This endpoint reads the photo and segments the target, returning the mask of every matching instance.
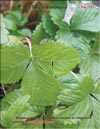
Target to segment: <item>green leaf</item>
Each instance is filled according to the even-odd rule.
[[[68,75],[62,76],[59,78],[58,79],[62,85],[63,88],[67,88],[65,87],[73,84],[76,84],[77,82],[75,77],[70,73]]]
[[[21,43],[21,42],[18,37],[11,35],[8,36],[9,40],[8,44],[11,45],[15,43],[16,44],[17,43]]]
[[[28,68],[25,74],[24,75],[22,83],[22,87],[24,88],[24,94],[28,94],[31,95],[30,102],[33,105],[42,105],[40,106],[54,105],[56,103],[56,99],[58,94],[60,90],[60,84],[52,77],[40,70],[39,71],[39,67],[37,68],[36,69],[35,62],[33,61]]]
[[[12,12],[8,15],[15,17],[16,17],[17,23],[18,24],[21,20],[22,16],[21,12],[17,11],[10,11]]]
[[[19,100],[20,97],[20,100],[23,96],[23,89],[16,89],[18,90],[13,90],[13,92],[8,93],[1,101],[1,105],[0,103],[1,107],[0,106],[1,110],[0,108],[1,112],[1,115],[4,111],[6,114],[13,105],[13,107],[15,110],[13,111],[18,110],[14,108],[16,108],[15,102]],[[20,118],[16,118],[16,120],[14,121],[18,121],[20,122],[13,122],[13,118],[11,121],[12,125],[11,124],[11,128],[17,127],[15,126],[21,127],[20,123],[21,124],[23,124],[23,120],[24,122],[26,118],[27,119],[31,117],[35,117],[41,114],[40,110],[39,112],[39,107],[33,107],[27,103],[25,101],[25,108],[27,104],[27,107],[24,111],[23,109],[21,115],[16,114],[18,115],[15,116]],[[8,116],[9,116],[11,112],[9,112],[6,117],[8,118]],[[18,107],[19,109],[21,108],[19,107]],[[22,102],[21,105],[22,107]],[[43,112],[43,109],[42,110]],[[24,125],[25,127],[25,124]]]
[[[31,30],[27,28],[23,28],[25,29],[18,30],[17,32],[22,35],[24,36],[28,36],[31,37]]]
[[[93,112],[93,117],[92,115],[91,119],[86,120],[82,120],[79,125],[79,129],[85,128],[92,129],[99,129],[100,125],[100,121],[99,123],[100,117],[100,109],[99,111],[100,107],[100,103],[95,100],[94,99],[93,97],[92,100],[92,106],[91,104]]]
[[[20,90],[13,90],[15,91],[11,92],[4,97],[1,102],[1,108],[0,106],[1,110],[3,110],[4,111],[8,109],[20,96],[21,98],[21,95]]]
[[[76,84],[75,84],[72,86],[65,87],[67,88],[63,91],[62,91],[61,95],[58,96],[60,97],[58,97],[60,101],[66,103],[68,105],[72,105],[77,103],[81,101],[87,97],[88,97],[88,95],[92,92],[94,87],[94,83],[92,79],[89,77],[84,78],[81,82],[80,81],[78,85]]]
[[[51,19],[51,15],[50,17],[49,13],[47,13],[42,16],[42,20],[43,26],[46,32],[47,33],[51,35],[51,36],[55,35],[57,30],[57,26],[55,25],[54,24],[52,20]]]
[[[66,27],[69,25],[65,24],[65,22],[63,20],[65,14],[66,6],[67,2],[65,1],[61,2],[63,1],[53,1],[53,3],[51,5],[54,7],[50,9],[49,9],[52,21],[55,22],[53,23],[57,25],[61,28],[62,28],[66,26]],[[58,5],[58,8],[53,8],[56,7],[57,7]]]
[[[4,19],[4,23],[5,23],[7,29],[10,30],[16,30],[17,28],[16,22],[10,19],[5,17]]]
[[[22,15],[22,17],[18,25],[21,26],[22,26],[26,23],[28,22],[28,18],[24,15]]]
[[[100,94],[100,80],[97,85],[96,84],[94,91],[93,89],[93,93]],[[97,83],[97,82],[96,81],[96,83]]]
[[[6,28],[5,24],[2,22],[1,23],[0,31],[1,33],[1,38],[0,43],[2,44],[6,44],[8,41],[9,40],[8,35],[9,33],[7,29]]]
[[[78,31],[81,36],[87,40],[87,42],[89,42],[90,44],[90,42],[95,40],[96,38],[97,33],[88,31],[84,31],[80,30],[81,31]]]
[[[17,25],[19,21],[16,16],[16,14],[15,16],[13,11],[10,12],[5,15],[4,14],[4,18],[6,18],[10,20],[11,21],[12,21]]]
[[[15,119],[16,121],[16,117],[20,117],[23,112],[27,109],[27,101],[28,101],[30,96],[28,95],[24,95],[26,96],[23,96],[19,98],[17,98],[17,100],[13,103],[14,104],[10,106],[7,111],[1,111],[1,125],[7,128],[11,127],[14,122]]]
[[[77,129],[78,125],[74,124],[70,124],[64,125],[64,122],[63,121],[67,118],[59,117],[55,117],[53,116],[53,112],[55,108],[56,107],[52,107],[46,114],[46,119],[47,117],[46,121],[46,125],[45,125],[47,129],[51,129],[53,128],[57,129],[55,128],[59,129],[57,128],[62,129],[60,128],[67,129],[71,129],[74,128],[72,129]]]
[[[30,57],[29,52],[29,51],[28,47],[24,46],[23,44],[19,43],[20,44],[16,44],[9,46],[5,46],[5,47],[1,49],[1,66],[0,68],[1,78],[0,82],[3,83],[14,83],[21,79],[24,73],[29,62]]]
[[[99,79],[100,77],[100,69],[99,71],[100,67],[100,60],[98,59],[100,59],[98,54],[91,54],[89,55],[88,55],[84,62],[81,64],[80,65],[80,71],[81,75],[89,75],[87,76],[91,75],[94,79],[95,81]]]
[[[57,43],[59,42],[50,41],[46,42],[48,41],[43,40],[39,46],[35,45],[34,46],[32,50],[33,56],[33,57],[37,63],[42,69],[50,74],[53,74],[55,76],[60,76],[65,74],[72,70],[72,68],[74,68],[77,64],[79,60],[79,55],[76,50],[72,47],[70,46],[68,47],[63,44]]]
[[[74,30],[83,30],[87,31],[96,32],[100,31],[100,28],[97,26],[100,26],[100,24],[99,20],[100,16],[99,9],[94,8],[88,9],[90,8],[84,8],[82,9],[78,9],[78,12],[77,10],[76,14],[72,19],[71,24],[71,28]]]
[[[64,90],[60,93],[62,94],[58,96],[58,98],[62,104],[63,104],[67,105],[67,109],[66,107],[58,108],[54,110],[54,116],[57,117],[69,117],[69,119],[64,120],[64,124],[66,125],[67,124],[77,123],[79,120],[79,129],[84,128],[94,128],[98,129],[100,126],[99,119],[99,115],[100,117],[98,110],[99,112],[99,107],[100,103],[98,97],[100,95],[93,93],[95,88],[93,79],[92,78],[87,76],[88,77],[86,77],[79,81],[77,85],[69,86]]]
[[[24,40],[22,39],[25,37],[27,36],[24,36],[20,33],[22,32],[19,33],[19,30],[15,30],[17,31],[10,31],[12,35],[16,37],[20,40]]]
[[[21,12],[17,11],[12,11],[5,15],[6,19],[7,17],[10,21],[14,21],[12,22],[16,23],[17,26],[22,26],[28,21],[27,17],[24,16]]]
[[[33,43],[39,44],[41,40],[49,38],[48,37],[48,35],[45,31],[42,24],[41,22],[39,25],[38,24],[32,35],[32,39]]]
[[[70,124],[68,125],[77,124],[77,121],[78,123],[81,119],[82,118],[87,117],[85,118],[90,118],[91,111],[91,107],[89,105],[91,102],[89,98],[84,98],[84,99],[77,103],[67,108],[63,107],[61,109],[61,107],[54,110],[54,117],[63,118],[64,118],[63,121],[64,125],[68,126],[66,125]]]
[[[53,8],[55,9],[50,9],[50,14],[51,18],[54,23],[55,24],[59,26],[61,28],[66,25],[68,25],[63,22],[63,21],[65,10],[64,8],[59,8],[61,9],[57,8]]]
[[[77,50],[80,55],[82,61],[83,60],[84,60],[89,52],[88,48],[89,50],[89,45],[87,43],[83,38],[82,36],[75,36],[75,33],[71,32],[66,31],[68,30],[60,29],[57,33],[56,37],[55,37],[57,40],[58,41],[65,44],[65,45],[72,46]]]

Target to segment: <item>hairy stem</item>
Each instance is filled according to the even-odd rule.
[[[26,39],[29,46],[30,52],[30,57],[32,57],[32,48],[30,40],[26,37],[25,39]]]
[[[6,94],[5,88],[3,84],[2,85],[1,83],[2,87],[3,90],[5,96]]]

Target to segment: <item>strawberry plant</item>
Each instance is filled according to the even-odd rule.
[[[100,52],[99,47],[100,27],[99,16],[100,18],[99,9],[95,7],[91,2],[92,8],[79,8],[82,3],[76,4],[74,0],[69,3],[63,0],[64,1],[49,1],[48,4],[43,1],[38,4],[43,5],[54,6],[54,8],[50,8],[45,11],[42,9],[36,9],[39,14],[39,18],[37,18],[38,23],[35,28],[28,28],[26,24],[30,24],[29,11],[27,15],[23,13],[22,6],[24,9],[24,2],[22,2],[21,10],[18,10],[17,5],[14,11],[14,9],[2,14],[1,19],[1,46],[0,50],[1,54],[0,79],[1,87],[1,108],[0,106],[1,114],[1,121],[0,126],[1,128],[12,129],[16,128],[21,129],[33,129],[52,129],[56,128],[67,129],[99,129],[100,125],[100,98],[100,73],[99,58]],[[73,12],[71,12],[70,7],[73,7],[73,4],[75,8]],[[71,15],[68,18],[68,12]],[[32,11],[32,7],[30,7],[30,11]],[[59,5],[62,8],[58,8]]]

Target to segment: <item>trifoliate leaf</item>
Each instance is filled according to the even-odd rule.
[[[99,120],[99,116],[100,116],[98,112],[99,110],[99,101],[98,94],[95,94],[93,93],[95,88],[93,79],[90,77],[86,77],[79,81],[78,85],[75,85],[67,87],[66,89],[62,91],[58,98],[62,104],[66,104],[68,107],[69,108],[64,107],[55,109],[54,112],[54,116],[57,117],[69,117],[69,120],[65,119],[64,121],[64,125],[65,124],[71,123],[70,124],[74,122],[80,121],[80,126],[79,124],[80,129],[83,128],[95,128],[97,129],[100,125]],[[81,122],[82,120],[82,124],[81,126]],[[85,120],[86,124],[84,122]]]

